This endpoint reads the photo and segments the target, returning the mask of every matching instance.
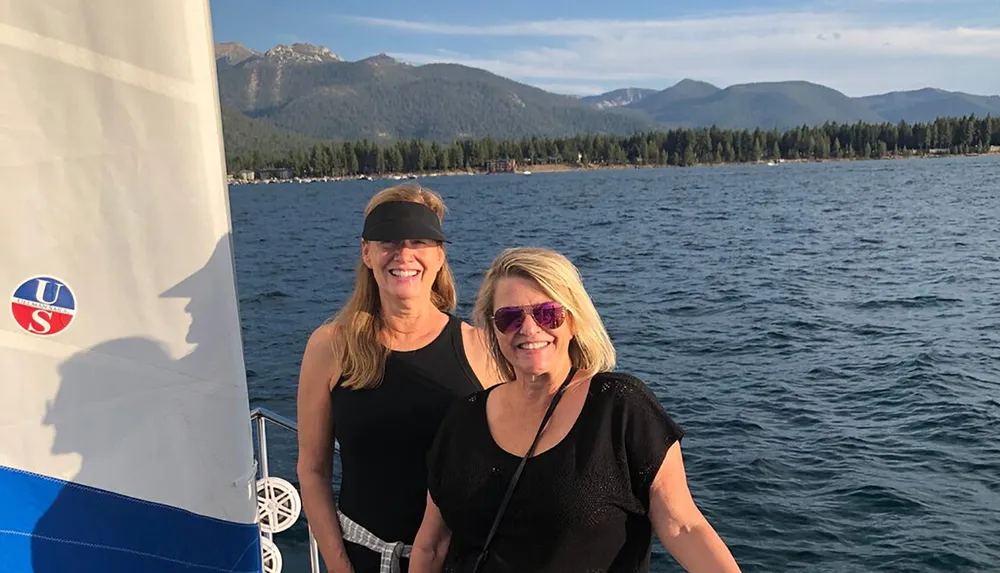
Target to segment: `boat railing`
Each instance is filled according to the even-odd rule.
[[[255,408],[250,413],[250,418],[256,431],[256,453],[259,475],[257,486],[258,520],[262,525],[261,530],[264,566],[264,573],[280,573],[282,566],[282,557],[273,542],[274,534],[288,529],[298,519],[301,509],[300,495],[290,483],[269,473],[267,431],[268,423],[297,434],[297,425],[295,421],[264,408]],[[311,573],[321,573],[319,551],[312,529],[308,526],[309,561]]]

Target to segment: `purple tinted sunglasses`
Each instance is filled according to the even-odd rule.
[[[543,328],[551,330],[559,328],[564,323],[566,314],[564,306],[557,302],[546,302],[533,305],[504,307],[497,309],[493,316],[493,322],[501,332],[508,334],[522,327],[527,312],[530,312],[534,321]]]

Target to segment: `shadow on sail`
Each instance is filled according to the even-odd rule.
[[[218,309],[233,304],[235,295],[225,277],[232,275],[228,233],[220,240],[206,265],[160,295],[191,299],[184,310],[192,317],[186,341],[195,345],[190,353],[175,360],[161,341],[138,336],[107,341],[72,356],[59,366],[60,386],[55,399],[48,404],[43,423],[55,430],[52,455],[74,454],[82,458],[79,473],[69,482],[42,476],[29,480],[34,507],[43,508],[31,534],[31,570],[37,573],[135,571],[150,573],[185,571],[260,571],[259,530],[255,524],[219,518],[226,508],[214,495],[232,488],[248,488],[255,475],[231,476],[232,468],[247,467],[238,447],[228,447],[219,438],[232,432],[234,415],[247,416],[232,405],[232,386],[244,383],[231,374],[233,333],[227,331],[230,322],[218,319]],[[216,518],[199,514],[199,507],[211,507]],[[193,492],[202,492],[206,499],[192,501]],[[172,501],[185,500],[186,510]]]

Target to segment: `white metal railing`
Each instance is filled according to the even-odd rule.
[[[255,408],[250,412],[250,417],[256,428],[257,438],[257,461],[261,479],[266,480],[269,476],[267,437],[266,431],[268,422],[275,424],[279,427],[297,434],[297,425],[295,421],[264,408]],[[309,557],[311,573],[321,573],[319,551],[312,529],[308,526],[309,546]],[[273,532],[262,530],[261,535],[266,536],[268,540],[273,540]]]

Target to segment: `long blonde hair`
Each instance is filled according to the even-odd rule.
[[[362,261],[357,264],[354,291],[345,305],[332,320],[336,334],[335,350],[341,356],[342,380],[339,386],[354,389],[373,388],[383,379],[385,362],[391,350],[380,340],[379,335],[384,325],[381,315],[380,292],[372,271]],[[366,217],[378,205],[393,201],[410,201],[427,205],[437,216],[442,222],[447,208],[438,193],[417,185],[402,185],[383,189],[370,199],[364,211]],[[432,286],[431,303],[442,312],[453,312],[457,305],[457,294],[453,276],[446,257]]]
[[[573,319],[574,336],[569,345],[569,352],[573,366],[591,375],[613,370],[616,363],[616,352],[601,318],[584,286],[578,269],[564,255],[549,249],[533,247],[519,247],[505,250],[497,256],[484,276],[474,307],[474,321],[484,330],[492,358],[499,375],[506,380],[512,380],[516,377],[513,367],[502,353],[492,319],[495,309],[494,298],[498,282],[503,278],[518,277],[533,281],[541,290],[565,307]]]

